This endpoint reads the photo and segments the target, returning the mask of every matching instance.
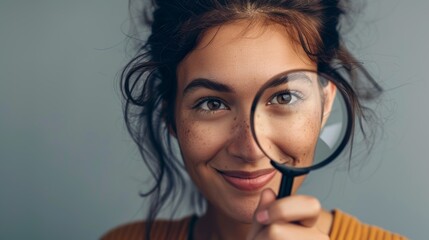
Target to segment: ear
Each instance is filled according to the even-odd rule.
[[[330,81],[328,81],[327,85],[322,87],[324,101],[323,102],[323,106],[322,127],[324,126],[331,113],[332,107],[335,99],[336,93],[337,88],[335,84]]]

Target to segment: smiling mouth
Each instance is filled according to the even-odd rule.
[[[228,171],[216,170],[220,173],[227,183],[239,190],[246,191],[256,191],[260,189],[266,185],[273,178],[277,171],[273,168],[269,169],[264,169],[250,172],[246,171]]]

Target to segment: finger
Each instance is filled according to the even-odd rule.
[[[266,189],[261,192],[260,200],[254,214],[253,219],[252,227],[248,235],[248,239],[253,239],[264,226],[264,222],[268,222],[269,216],[268,217],[268,212],[267,210],[272,203],[275,202],[276,198],[275,193],[270,189]]]
[[[309,228],[299,225],[288,223],[276,223],[268,226],[259,231],[254,240],[263,240],[267,239],[274,240],[296,239],[298,238],[301,240],[329,240],[329,236],[319,231],[315,228]]]
[[[254,220],[261,224],[267,224],[270,222],[269,209],[272,204],[272,203],[276,201],[276,196],[273,190],[269,189],[266,189],[262,191],[260,201],[254,215]]]
[[[307,227],[312,227],[316,223],[319,216],[322,210],[320,202],[316,198],[308,196],[300,195],[292,196],[280,199],[274,203],[270,205],[268,209],[267,208],[269,218],[266,224],[271,223],[278,221],[289,222],[295,222]]]

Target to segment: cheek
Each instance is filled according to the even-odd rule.
[[[184,161],[188,168],[194,168],[199,166],[197,165],[205,165],[216,157],[217,153],[222,150],[226,140],[228,137],[228,125],[220,123],[214,124],[207,123],[203,121],[196,121],[188,119],[183,119],[177,122],[177,137]]]
[[[302,146],[297,148],[302,152],[302,157],[305,164],[309,164],[313,161],[314,152],[320,132],[321,124],[320,118],[320,114],[319,114],[302,122],[304,124],[296,129],[303,129],[297,135],[296,142],[297,146]]]
[[[276,135],[276,143],[280,149],[280,153],[276,153],[275,155],[280,156],[286,156],[282,162],[287,162],[288,157],[292,158],[290,163],[298,167],[306,167],[312,164],[314,156],[314,152],[319,135],[321,125],[320,114],[316,112],[312,114],[305,117],[300,118],[296,121],[288,123],[288,126],[280,130]]]

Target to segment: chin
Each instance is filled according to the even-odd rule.
[[[251,196],[246,196],[234,197],[230,196],[220,199],[216,202],[215,211],[221,211],[226,217],[238,222],[247,224],[251,224],[253,220],[253,216],[259,202],[260,194],[256,194]]]

